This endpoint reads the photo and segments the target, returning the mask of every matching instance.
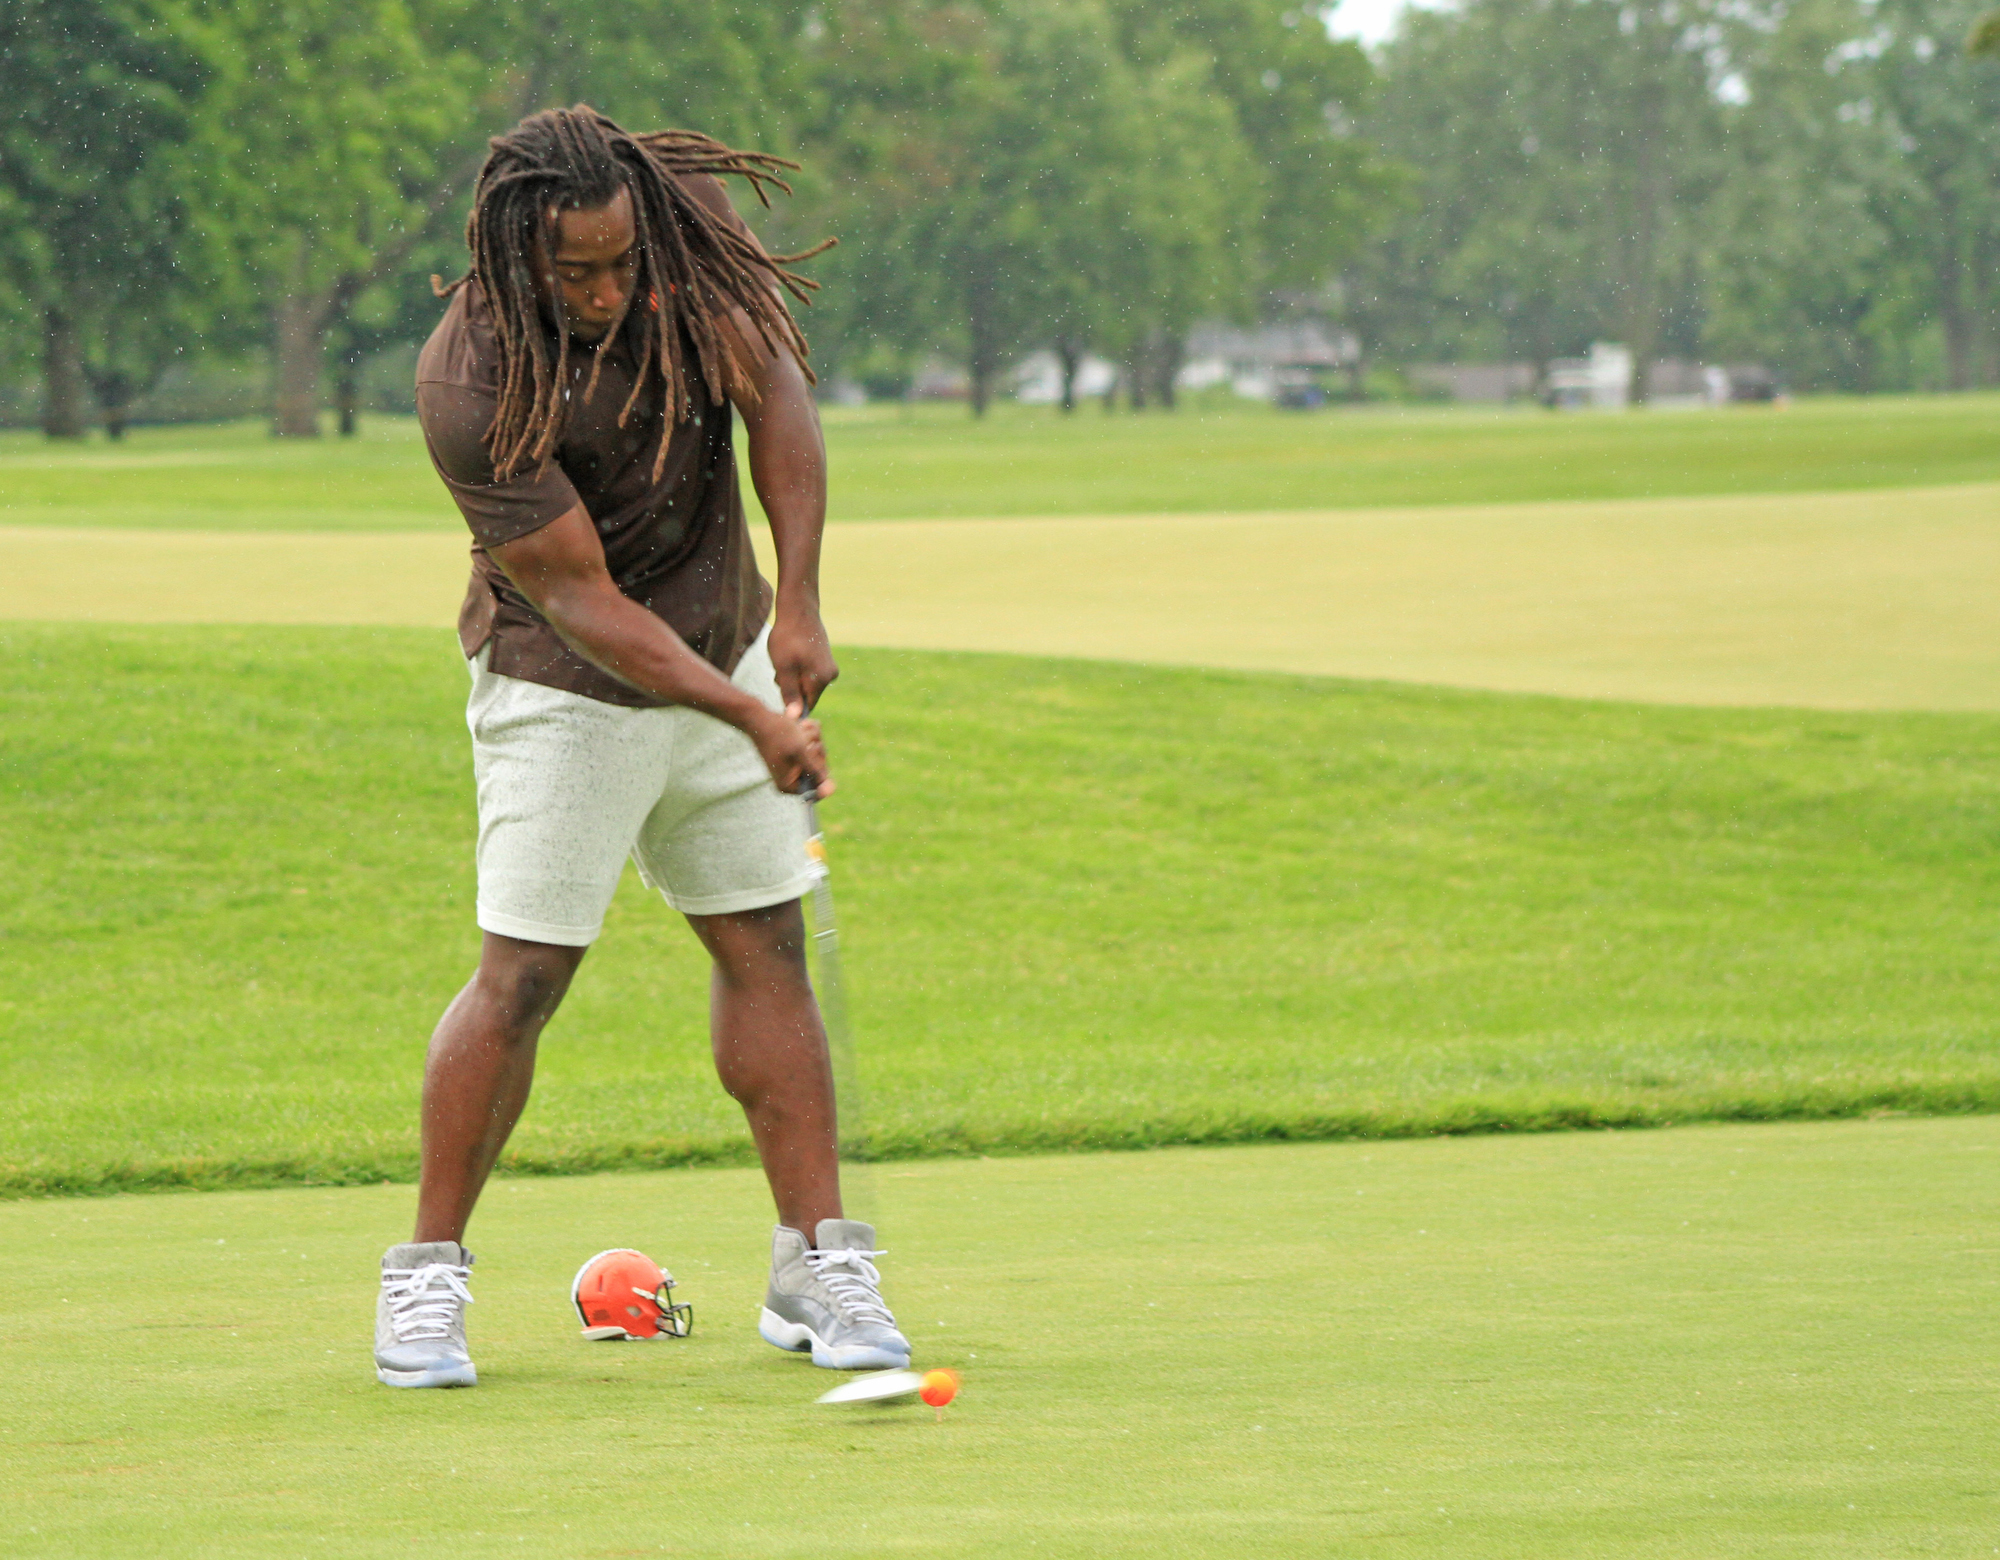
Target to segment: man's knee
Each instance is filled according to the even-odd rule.
[[[803,918],[797,900],[782,905],[691,919],[724,980],[768,984],[772,978],[790,975],[802,978],[805,971],[805,936]]]
[[[523,1035],[536,1032],[553,1014],[563,998],[585,950],[489,937],[482,956],[478,977],[480,987],[509,1028]]]

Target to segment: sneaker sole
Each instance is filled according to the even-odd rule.
[[[475,1367],[469,1362],[461,1365],[418,1371],[394,1371],[377,1365],[378,1380],[384,1385],[399,1388],[448,1388],[477,1386],[477,1379]]]
[[[863,1370],[908,1367],[909,1354],[869,1345],[847,1345],[836,1348],[827,1344],[806,1324],[787,1321],[767,1307],[762,1309],[758,1329],[761,1337],[775,1347],[790,1352],[811,1351],[813,1364],[818,1367],[839,1370]]]

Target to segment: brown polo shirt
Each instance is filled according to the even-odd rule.
[[[550,524],[581,502],[601,537],[610,574],[620,591],[661,618],[704,658],[727,675],[760,631],[770,611],[771,591],[757,572],[741,500],[732,442],[733,414],[726,400],[711,406],[697,390],[695,416],[673,428],[659,479],[651,472],[665,410],[656,378],[621,429],[617,420],[636,380],[637,364],[627,332],[607,345],[598,384],[588,403],[573,406],[568,427],[547,469],[496,482],[484,439],[497,406],[499,358],[476,282],[458,291],[418,358],[417,409],[432,461],[473,532],[473,570],[458,622],[461,647],[468,658],[490,643],[493,672],[629,707],[653,707],[665,703],[614,678],[567,646],[485,551]],[[569,393],[580,398],[592,367],[592,354],[572,349]]]

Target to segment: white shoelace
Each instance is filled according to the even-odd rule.
[[[435,1263],[408,1270],[384,1269],[384,1288],[389,1304],[391,1326],[399,1342],[448,1337],[461,1305],[473,1303],[467,1284],[470,1268]]]
[[[877,1251],[815,1249],[805,1252],[804,1261],[831,1294],[848,1321],[864,1325],[875,1324],[894,1328],[895,1320],[879,1294],[880,1273],[869,1259],[886,1254],[886,1249]]]

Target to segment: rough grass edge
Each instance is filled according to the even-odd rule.
[[[1173,1147],[1400,1139],[1423,1137],[1659,1128],[1699,1123],[1832,1120],[1891,1114],[1932,1115],[2000,1114],[2000,1076],[1954,1080],[1806,1086],[1720,1095],[1692,1092],[1614,1096],[1478,1097],[1433,1103],[1290,1114],[1168,1115],[1122,1122],[1052,1118],[982,1127],[959,1123],[930,1130],[875,1133],[853,1146],[852,1157],[869,1162],[1063,1153],[1124,1152]],[[410,1183],[418,1176],[415,1150],[361,1159],[318,1158],[248,1159],[189,1157],[72,1168],[0,1167],[0,1200],[163,1191],[243,1190]],[[716,1135],[509,1152],[497,1167],[504,1176],[564,1176],[615,1171],[744,1166],[756,1162],[748,1137]]]

